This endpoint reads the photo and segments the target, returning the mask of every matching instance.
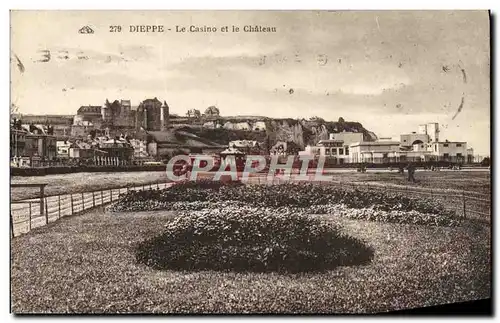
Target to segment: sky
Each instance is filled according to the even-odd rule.
[[[208,106],[216,105],[223,115],[258,115],[272,117],[306,118],[317,116],[333,121],[341,117],[348,121],[357,121],[380,137],[394,137],[417,130],[420,123],[439,122],[441,130],[440,140],[467,141],[475,154],[490,155],[490,63],[489,16],[487,11],[186,11],[12,11],[11,16],[11,92],[11,100],[23,114],[74,114],[81,105],[102,105],[106,100],[125,99],[137,106],[143,99],[156,97],[167,102],[172,113],[183,115],[190,109],[205,110]],[[242,28],[246,25],[276,27],[276,33],[220,32],[222,26]],[[217,27],[217,33],[176,33],[176,25],[187,27],[191,25]],[[165,33],[130,33],[129,25],[164,25]],[[94,30],[94,34],[79,34],[78,29],[88,25]],[[121,26],[122,32],[110,32],[110,26]],[[50,51],[50,60],[44,59],[44,50]],[[17,55],[24,68],[18,68]]]

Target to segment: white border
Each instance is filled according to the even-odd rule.
[[[494,1],[477,0],[473,1],[452,1],[446,2],[433,0],[407,1],[358,1],[352,0],[334,3],[313,0],[301,1],[272,2],[264,0],[257,0],[242,2],[213,0],[209,1],[155,1],[151,0],[131,1],[121,1],[113,3],[105,3],[101,0],[88,0],[71,2],[67,1],[14,1],[2,1],[0,15],[2,23],[1,43],[3,47],[0,62],[2,85],[1,89],[4,109],[4,118],[0,118],[3,122],[7,123],[9,110],[9,68],[7,64],[9,57],[9,9],[21,9],[25,10],[48,9],[56,10],[81,9],[152,9],[160,10],[173,9],[266,9],[280,10],[307,9],[364,10],[412,9],[417,10],[444,9],[491,9],[494,14],[500,12],[498,0]],[[9,310],[9,284],[9,228],[8,217],[9,185],[9,173],[8,140],[1,140],[0,145],[2,168],[0,181],[5,209],[2,222],[3,233],[0,237],[3,239],[0,257],[2,261],[1,299],[0,301],[2,317],[9,321],[14,320],[13,316],[8,314]],[[0,131],[5,132],[0,138],[9,138],[8,127],[0,127]],[[498,16],[494,30],[492,35],[497,36]],[[494,155],[494,170],[500,165]],[[494,149],[498,152],[500,143],[496,140]],[[498,112],[495,117],[495,124],[499,125]],[[500,201],[499,197],[500,193],[496,192],[494,199]],[[498,218],[495,222],[495,231],[498,231]],[[498,86],[496,82],[493,91],[498,92]],[[88,321],[92,318],[78,318],[82,321]],[[347,318],[340,318],[330,317],[336,320],[344,320]],[[25,318],[24,321],[30,321],[34,318]],[[181,320],[191,320],[182,316]],[[310,320],[301,316],[300,320]],[[497,129],[493,136],[498,137]],[[131,319],[144,319],[139,316]],[[278,318],[283,321],[291,318]],[[492,250],[497,250],[496,244]],[[497,73],[496,67],[493,76]],[[111,319],[115,320],[120,318],[116,317]],[[495,53],[495,59],[499,55]],[[496,102],[492,102],[493,108]],[[356,317],[362,319],[367,317]]]

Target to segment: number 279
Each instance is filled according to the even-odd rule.
[[[117,25],[119,26],[109,26],[110,28],[110,32],[121,32],[121,28],[122,30],[121,26]]]

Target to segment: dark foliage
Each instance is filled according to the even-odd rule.
[[[373,250],[358,240],[342,234],[335,228],[307,215],[293,213],[285,209],[275,209],[229,207],[184,213],[168,224],[163,234],[140,244],[137,249],[136,257],[138,261],[158,269],[191,270],[199,270],[210,269],[215,270],[252,271],[263,272],[268,271],[291,272],[318,271],[332,268],[341,265],[352,265],[368,263],[373,257]]]
[[[240,182],[220,182],[208,180],[196,182],[181,182],[175,185],[171,189],[140,192],[130,192],[124,196],[115,207],[118,211],[145,210],[145,202],[152,201],[163,203],[169,202],[186,201],[190,202],[199,201],[207,201],[218,203],[231,200],[241,202],[248,205],[264,207],[293,207],[306,208],[321,205],[341,204],[351,208],[370,208],[380,211],[416,211],[428,214],[438,214],[453,217],[454,213],[447,210],[440,204],[430,199],[409,197],[398,193],[382,191],[371,191],[348,187],[342,187],[331,185],[320,185],[312,183],[300,183],[276,185],[245,185]]]

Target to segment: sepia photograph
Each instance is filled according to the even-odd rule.
[[[10,311],[14,314],[358,314],[492,314],[492,162],[490,30],[493,16],[486,10],[10,10]]]

